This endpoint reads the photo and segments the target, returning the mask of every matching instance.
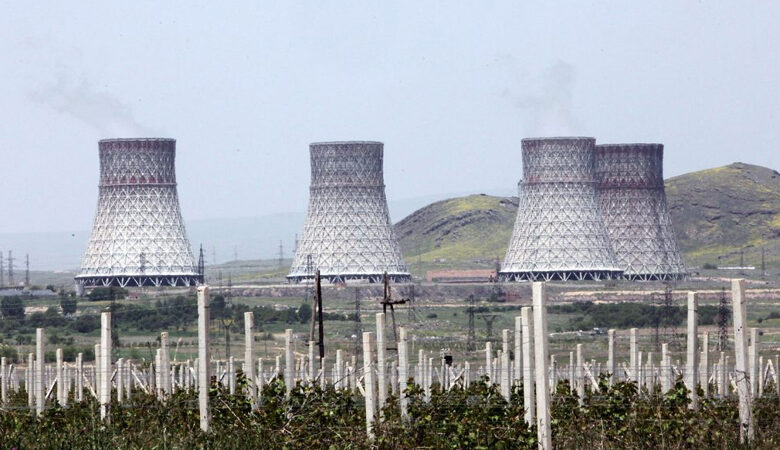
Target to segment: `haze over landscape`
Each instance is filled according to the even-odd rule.
[[[40,243],[52,243],[81,250],[92,221],[97,193],[97,140],[110,137],[163,136],[178,139],[177,172],[182,209],[194,246],[202,241],[223,262],[239,246],[239,257],[266,258],[275,256],[281,238],[289,250],[299,226],[279,237],[258,233],[256,245],[229,241],[214,225],[225,219],[242,218],[260,232],[259,218],[270,216],[278,228],[301,222],[308,195],[308,143],[322,140],[373,139],[385,142],[385,180],[394,222],[433,200],[471,193],[513,194],[520,175],[520,138],[539,135],[593,135],[601,142],[664,142],[666,177],[740,161],[779,168],[778,135],[780,65],[776,51],[778,6],[770,3],[746,9],[736,4],[665,2],[642,5],[617,3],[565,8],[543,2],[450,4],[407,2],[388,4],[368,2],[341,9],[330,3],[311,5],[235,5],[230,8],[206,2],[135,2],[130,6],[95,2],[88,5],[38,4],[7,10],[0,18],[0,61],[6,82],[0,87],[4,197],[0,247],[30,253],[35,267],[72,268],[79,261],[43,252]],[[29,239],[28,232],[62,233]]]

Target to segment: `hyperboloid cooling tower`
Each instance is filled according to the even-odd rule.
[[[625,278],[635,280],[677,280],[685,277],[685,271],[667,207],[663,177],[663,144],[618,144],[618,145],[596,145],[596,166],[601,210],[618,265],[623,269]]]
[[[297,247],[288,280],[296,282],[312,278],[318,269],[322,278],[334,283],[356,280],[381,281],[384,272],[392,281],[409,281],[410,277],[390,222],[383,180],[383,144],[379,142],[330,142],[310,144],[311,166],[311,181],[308,211],[302,236]]]
[[[520,184],[518,213],[512,237],[500,274],[501,279],[510,281],[533,280],[564,280],[608,279],[618,277],[621,271],[615,261],[599,207],[595,171],[595,139],[578,137],[522,139],[523,179]]]
[[[109,139],[99,141],[100,173],[98,206],[86,252],[76,282],[82,287],[109,286],[189,286],[203,281],[203,276],[198,272],[186,234],[178,202],[175,171],[175,139]]]

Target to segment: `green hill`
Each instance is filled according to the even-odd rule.
[[[741,163],[735,163],[727,166],[690,173],[666,180],[666,190],[670,211],[681,248],[688,265],[700,265],[706,263],[721,265],[739,265],[742,250],[744,265],[761,266],[761,247],[765,248],[767,265],[771,267],[780,266],[780,173],[767,168]]]
[[[517,198],[507,198],[495,197],[482,194],[444,200],[429,205],[413,213],[395,225],[395,230],[401,244],[404,256],[412,271],[419,273],[423,269],[433,266],[446,267],[494,267],[496,258],[503,258],[511,233],[517,210]]]
[[[671,216],[686,263],[692,267],[708,263],[719,265],[734,265],[739,263],[741,248],[745,265],[761,265],[761,248],[765,247],[767,267],[780,267],[780,174],[770,169],[736,162],[728,166],[691,173],[666,180],[666,190]],[[510,238],[518,203],[516,198],[505,198],[482,195],[473,195],[436,202],[418,210],[394,226],[410,269],[418,275],[424,275],[423,271],[436,267],[494,267],[496,258],[503,258]]]

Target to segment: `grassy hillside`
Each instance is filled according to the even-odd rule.
[[[759,267],[761,263],[761,248],[765,247],[767,266],[776,267],[780,265],[780,173],[767,168],[740,163],[735,163],[727,166],[690,173],[667,180],[666,189],[671,214],[680,244],[689,265],[700,265],[708,262],[716,265],[739,264],[742,249],[744,264]]]
[[[672,219],[686,263],[691,266],[699,266],[707,262],[718,265],[738,264],[742,248],[745,265],[761,266],[761,248],[765,247],[767,267],[780,267],[780,174],[770,169],[739,163],[728,166],[691,173],[669,179],[665,185]],[[407,263],[416,275],[424,275],[424,271],[434,267],[493,267],[496,256],[503,258],[509,241],[517,210],[517,199],[476,195],[436,202],[411,214],[395,226]]]
[[[418,210],[395,225],[395,230],[400,241],[405,258],[411,269],[416,272],[429,266],[450,267],[494,267],[496,258],[503,258],[509,240],[517,209],[517,199],[496,197],[484,195],[472,195],[437,202]]]

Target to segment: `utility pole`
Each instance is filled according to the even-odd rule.
[[[25,261],[25,287],[28,288],[30,287],[29,268],[29,254],[26,254]]]
[[[722,288],[719,301],[718,316],[718,351],[725,351],[727,343],[727,336],[729,319],[730,313],[728,307],[725,288]]]
[[[323,315],[322,299],[321,286],[321,281],[320,272],[318,269],[315,276],[315,293],[317,301],[318,310],[319,332],[319,355],[321,361],[325,356],[324,338]]]
[[[739,265],[740,267],[744,267],[744,249],[740,249],[740,261]]]
[[[13,264],[14,259],[12,255],[12,251],[10,249],[8,252],[8,259],[7,257],[8,265],[8,282],[9,286],[13,286],[14,285],[14,281]]]
[[[475,309],[476,300],[473,294],[468,297],[469,305],[467,309],[468,317],[468,328],[467,347],[467,351],[472,351],[476,350],[475,327]]]
[[[403,299],[396,301],[392,301],[392,295],[389,283],[389,279],[386,272],[384,272],[383,276],[384,292],[382,304],[383,308],[383,312],[386,315],[388,305],[390,308],[393,328],[394,338],[396,343],[398,342],[398,338],[395,318],[394,311],[394,305],[398,305],[405,304],[407,300]]]

